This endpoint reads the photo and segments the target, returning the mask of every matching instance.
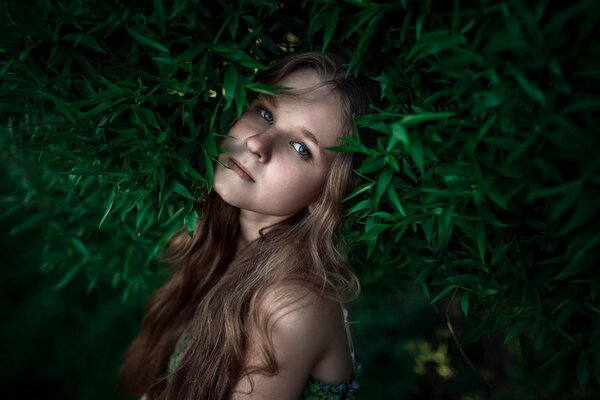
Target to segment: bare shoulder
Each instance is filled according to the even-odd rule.
[[[276,351],[280,353],[281,361],[291,360],[298,355],[284,354],[282,352],[289,352],[293,349],[309,359],[305,361],[315,364],[321,360],[335,339],[335,323],[339,317],[339,306],[335,302],[325,298],[298,283],[282,283],[267,292],[260,303],[259,311],[268,321],[267,325],[270,331]]]
[[[317,322],[327,320],[337,313],[339,313],[339,305],[334,301],[324,297],[302,285],[295,283],[283,283],[271,289],[263,296],[259,306],[260,312],[264,313],[272,319],[274,326],[280,329],[291,326],[297,328],[297,324],[301,322]],[[303,328],[309,328],[310,325]]]
[[[285,283],[268,291],[257,305],[258,312],[267,320],[278,370],[277,374],[273,376],[258,374],[244,377],[235,385],[231,399],[239,400],[244,399],[262,400],[271,399],[299,399],[312,369],[321,361],[334,338],[331,327],[331,313],[335,312],[334,303],[299,285]],[[261,364],[261,352],[255,337],[251,335],[245,362],[249,365]]]

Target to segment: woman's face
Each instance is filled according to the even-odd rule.
[[[227,138],[221,143],[228,153],[220,154],[215,173],[214,186],[217,193],[228,203],[243,210],[265,216],[286,217],[293,215],[315,201],[323,188],[327,171],[335,154],[323,148],[336,145],[341,134],[341,104],[336,95],[327,93],[323,88],[309,93],[308,101],[290,96],[271,97],[262,95],[254,101],[230,130]],[[309,69],[298,69],[276,84],[296,89],[312,88],[319,83],[317,74]]]

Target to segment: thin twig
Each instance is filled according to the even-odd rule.
[[[455,290],[447,306],[445,311],[445,315],[447,326],[454,341],[461,355],[471,369],[483,382],[488,388],[488,389],[492,390],[493,388],[489,381],[485,377],[479,370],[477,370],[472,362],[465,352],[464,349],[460,343],[452,325],[449,314],[449,309],[453,302],[456,292]]]

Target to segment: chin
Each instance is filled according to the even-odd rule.
[[[234,206],[235,207],[239,207],[238,205],[234,204],[235,202],[230,201],[236,196],[231,196],[228,192],[227,187],[223,185],[221,185],[215,180],[213,187],[214,192],[224,201],[230,205]]]

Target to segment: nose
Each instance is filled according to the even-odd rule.
[[[261,132],[246,138],[246,147],[251,153],[257,157],[258,161],[264,163],[269,161],[272,155],[273,137],[270,132]]]

